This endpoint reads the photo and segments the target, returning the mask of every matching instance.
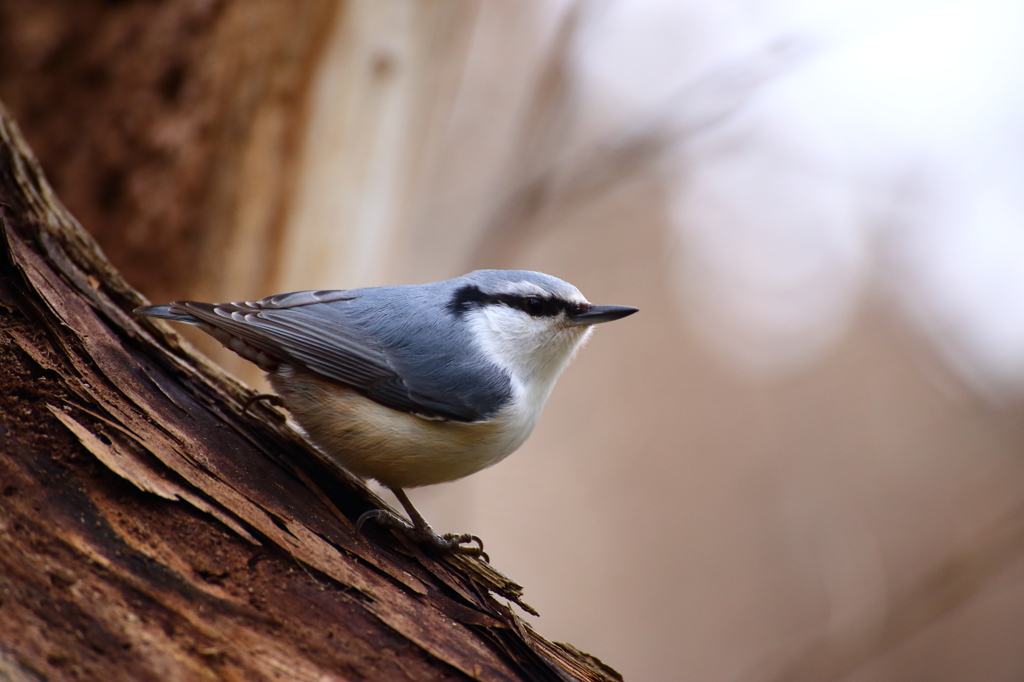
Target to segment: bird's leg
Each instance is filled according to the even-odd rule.
[[[265,393],[261,394],[258,394],[248,399],[243,406],[242,415],[246,414],[255,403],[265,401],[278,407],[283,407],[284,405],[283,399],[279,395],[271,393]]]
[[[401,488],[390,488],[411,518],[413,523],[410,529],[406,523],[407,535],[415,541],[434,547],[435,549],[473,556],[480,556],[489,562],[489,558],[483,550],[483,542],[478,536],[470,534],[455,534],[449,533],[439,536],[424,519]],[[475,543],[475,545],[464,546],[465,543]]]
[[[371,510],[361,515],[356,524],[356,530],[359,531],[365,522],[373,520],[382,525],[398,530],[415,542],[429,546],[437,550],[480,557],[489,562],[489,558],[483,549],[483,542],[478,536],[467,534],[452,534],[438,535],[424,519],[401,488],[389,487],[406,511],[412,521],[411,525],[399,516],[387,510]]]

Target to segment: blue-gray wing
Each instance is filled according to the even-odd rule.
[[[460,389],[459,383],[466,383],[464,376],[454,373],[455,386],[447,387],[443,378],[432,377],[426,383],[409,371],[407,358],[393,357],[393,350],[386,346],[387,340],[374,333],[371,325],[359,323],[367,311],[356,304],[354,309],[358,314],[346,315],[345,307],[360,298],[359,292],[337,291],[309,291],[276,295],[256,302],[213,304],[185,301],[172,303],[171,310],[189,314],[212,326],[220,328],[284,362],[298,365],[358,390],[373,400],[394,409],[426,417],[469,422],[484,419],[493,411],[494,401],[482,401]]]

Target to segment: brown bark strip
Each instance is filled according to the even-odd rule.
[[[96,679],[310,679],[610,680],[618,676],[586,655],[541,639],[490,593],[519,602],[522,588],[481,562],[426,555],[376,528],[367,539],[354,536],[351,520],[379,503],[360,482],[327,472],[312,449],[270,409],[241,414],[248,390],[190,352],[186,344],[159,322],[134,320],[128,312],[142,302],[55,198],[6,112],[0,112],[0,194],[4,239],[0,272],[0,567],[0,663],[15,661],[26,677]]]

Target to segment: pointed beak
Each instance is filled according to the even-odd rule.
[[[587,310],[569,315],[569,320],[577,325],[590,325],[617,320],[638,312],[638,308],[625,306],[600,306],[592,305]]]

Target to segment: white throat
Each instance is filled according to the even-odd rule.
[[[479,347],[490,360],[507,371],[511,377],[516,401],[538,416],[559,375],[591,333],[592,327],[568,325],[563,319],[547,317],[534,318],[503,305],[479,306],[467,312],[466,320]]]

